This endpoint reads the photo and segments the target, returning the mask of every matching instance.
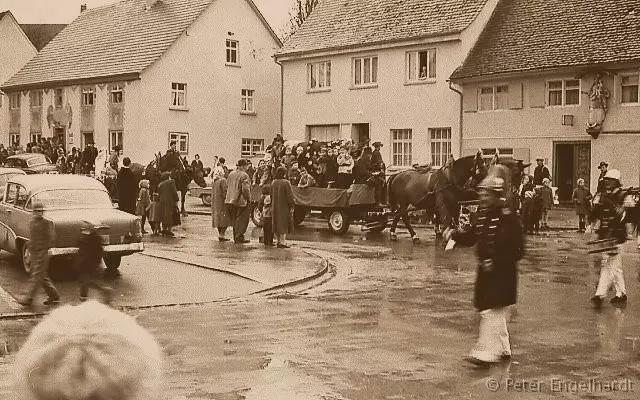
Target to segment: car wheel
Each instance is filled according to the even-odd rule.
[[[121,263],[121,260],[122,256],[118,255],[110,255],[106,254],[103,258],[106,266],[108,270],[113,270],[118,269]]]
[[[205,206],[211,206],[212,195],[208,194],[204,194],[200,196],[202,197],[201,198],[202,202]]]
[[[328,225],[331,231],[335,234],[341,235],[348,231],[350,223],[348,216],[340,210],[337,210],[330,213],[328,221]]]
[[[257,203],[256,203],[252,205],[251,212],[251,217],[253,224],[257,227],[262,227],[263,223],[263,218],[262,211],[258,205]]]
[[[32,271],[32,257],[29,244],[30,243],[26,242],[22,244],[20,251],[20,263],[23,269],[26,274],[31,275]]]

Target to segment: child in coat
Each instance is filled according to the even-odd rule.
[[[160,198],[158,193],[153,193],[151,202],[149,210],[149,220],[152,230],[153,235],[159,235],[160,231],[161,211]]]
[[[585,180],[581,178],[577,181],[578,186],[573,191],[572,199],[575,205],[576,210],[579,220],[579,226],[578,233],[585,233],[586,225],[590,223],[588,219],[590,212],[590,207],[592,196],[589,190],[585,186]]]
[[[552,208],[553,204],[553,192],[551,188],[551,181],[546,177],[543,181],[543,187],[539,188],[539,192],[541,199],[541,224],[542,228],[546,230],[549,228],[548,223],[548,211]]]
[[[265,185],[262,189],[262,197],[260,202],[262,207],[263,223],[263,241],[265,246],[275,246],[273,241],[274,237],[272,226],[272,213],[271,194],[270,196],[271,189],[270,185]]]
[[[145,227],[146,221],[148,217],[151,204],[151,201],[149,191],[149,180],[144,179],[139,182],[139,191],[137,200],[136,205],[136,215],[141,217],[141,225],[142,233],[146,235]],[[153,228],[151,221],[150,220],[150,224]]]

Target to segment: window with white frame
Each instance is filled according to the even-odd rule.
[[[18,133],[11,133],[9,136],[9,145],[19,145],[20,143],[20,134]]]
[[[581,81],[578,79],[570,79],[568,80],[555,80],[547,82],[547,97],[549,106],[557,106],[580,105],[580,95]]]
[[[436,49],[430,49],[428,50],[407,52],[406,58],[407,72],[406,80],[410,82],[417,82],[427,80],[434,80],[436,77]]]
[[[42,106],[43,99],[43,95],[42,91],[38,90],[34,91],[30,91],[30,104],[31,108],[41,108]]]
[[[31,143],[38,143],[42,137],[42,133],[30,133]]]
[[[9,108],[12,109],[19,109],[21,105],[21,96],[19,92],[17,93],[11,93],[9,96]]]
[[[254,90],[248,89],[242,89],[241,93],[242,101],[241,108],[241,112],[246,113],[255,113],[254,100]]]
[[[54,105],[56,108],[60,108],[63,106],[64,100],[64,90],[62,89],[55,89],[54,92]]]
[[[186,107],[186,98],[187,84],[183,83],[172,83],[171,94],[171,107],[184,108]]]
[[[354,87],[365,86],[372,86],[377,84],[378,64],[378,56],[372,56],[368,57],[353,58],[353,77],[352,82]]]
[[[494,159],[497,151],[500,158],[505,159],[513,159],[514,155],[514,151],[513,148],[482,148],[482,157],[484,162],[486,166],[489,166]]]
[[[122,155],[124,146],[123,145],[123,131],[119,130],[111,130],[109,136],[109,149],[112,150],[115,146],[119,146],[120,148],[120,155],[121,153]]]
[[[500,86],[483,87],[480,89],[479,110],[482,111],[503,110],[508,108],[508,85],[498,85]]]
[[[189,144],[189,134],[184,132],[169,132],[169,143],[176,141],[176,147],[180,154],[184,155],[188,154]]]
[[[640,87],[640,75],[634,74],[636,75],[630,75],[622,76],[621,83],[622,103],[631,104],[640,102],[640,97],[639,93]]]
[[[448,159],[452,149],[451,136],[451,130],[450,126],[445,128],[428,128],[431,148],[431,160],[432,166],[444,166]]]
[[[391,131],[392,159],[392,164],[395,166],[411,166],[413,161],[412,158],[412,129],[395,129]]]
[[[226,63],[231,64],[238,64],[239,62],[238,51],[239,53],[239,42],[235,40],[227,39],[226,40]]]
[[[253,157],[264,153],[264,139],[259,139],[243,138],[241,144],[241,157]]]
[[[82,105],[85,106],[93,106],[95,101],[95,90],[93,89],[88,88],[82,90]]]
[[[318,90],[327,89],[331,88],[331,64],[330,60],[325,62],[321,62],[311,63],[307,64],[309,90]]]
[[[122,86],[120,85],[115,85],[111,88],[110,93],[110,97],[111,103],[115,104],[119,104],[123,102],[124,91]]]

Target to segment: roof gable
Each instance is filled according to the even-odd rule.
[[[379,0],[373,1],[351,0],[322,0],[309,17],[290,39],[283,46],[277,55],[288,55],[400,41],[457,33],[462,31],[471,24],[488,0]]]
[[[68,25],[62,24],[21,24],[20,26],[24,32],[36,49],[37,51],[41,51],[56,35],[64,29]]]
[[[29,62],[2,87],[6,88],[54,82],[62,82],[139,73],[159,58],[206,8],[215,0],[160,0],[148,11],[145,0],[124,0],[118,3],[88,10],[83,13],[60,33],[35,57]]]
[[[640,3],[636,0],[600,0],[596,2],[589,2],[582,0],[563,0],[559,2],[546,0],[501,0],[487,26],[463,65],[454,72],[452,79],[459,79],[504,73],[532,71],[573,66],[640,61]]]

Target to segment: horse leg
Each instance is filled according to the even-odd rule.
[[[396,232],[397,226],[400,219],[400,210],[398,210],[394,213],[393,220],[390,230],[390,240],[395,241],[397,241],[397,237]]]
[[[410,218],[409,217],[408,212],[405,207],[401,215],[403,220],[403,221],[411,236],[412,240],[414,244],[418,243],[420,240],[412,226],[410,222]]]
[[[182,190],[180,191],[181,195],[181,212],[183,216],[185,216],[187,215],[185,207],[186,193],[186,191],[182,191]]]

